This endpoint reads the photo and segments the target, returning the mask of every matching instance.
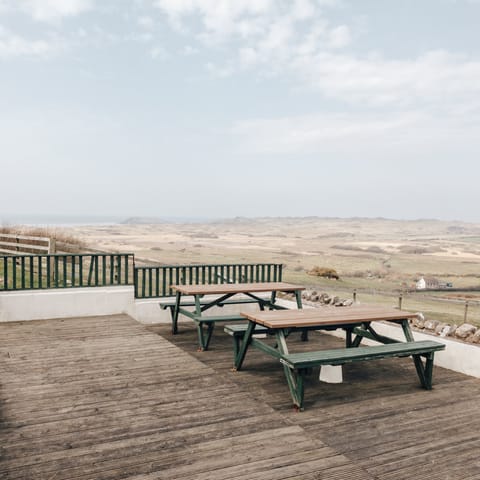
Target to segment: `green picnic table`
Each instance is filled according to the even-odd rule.
[[[214,307],[222,307],[226,305],[251,303],[258,304],[261,311],[266,309],[273,310],[286,309],[277,303],[277,293],[282,292],[295,294],[297,308],[302,309],[301,293],[306,287],[283,282],[259,282],[257,283],[234,283],[195,285],[176,285],[172,286],[176,293],[175,302],[161,302],[160,306],[164,309],[170,308],[172,320],[172,334],[178,333],[178,318],[180,314],[187,316],[196,322],[199,345],[199,350],[204,351],[208,349],[214,327],[216,322],[228,322],[246,320],[240,313],[225,315],[209,315],[204,312]],[[185,300],[185,296],[194,298],[192,300]],[[267,297],[259,295],[267,292]]]
[[[249,347],[254,347],[281,361],[295,409],[304,410],[304,378],[315,366],[330,365],[341,365],[352,362],[378,359],[389,357],[401,357],[412,356],[421,385],[426,389],[431,389],[434,352],[445,349],[445,344],[433,341],[415,341],[408,321],[417,314],[381,306],[356,305],[351,307],[328,307],[298,310],[247,312],[243,312],[242,316],[250,321],[247,326],[226,326],[225,331],[234,337],[234,370],[241,370]],[[294,353],[289,352],[287,341],[290,334],[296,330],[306,331],[311,330],[332,330],[341,328],[346,332],[345,348]],[[372,325],[373,321],[387,321],[400,324],[406,341],[401,341],[378,334]],[[260,331],[269,333],[276,338],[273,345],[253,335]],[[361,347],[361,343],[364,338],[376,341],[379,345]]]

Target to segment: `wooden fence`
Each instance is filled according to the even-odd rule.
[[[51,254],[55,253],[56,246],[55,244],[55,240],[48,237],[31,236],[25,235],[1,233],[0,231],[0,252],[3,253],[15,255],[20,254]]]

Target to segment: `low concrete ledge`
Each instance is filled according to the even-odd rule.
[[[116,286],[114,287],[96,287],[38,290],[29,290],[0,293],[0,322],[37,320],[44,319],[72,317],[109,315],[127,313],[134,300],[134,286]]]
[[[136,299],[127,312],[128,314],[141,323],[147,324],[166,323],[171,323],[171,316],[170,309],[162,310],[159,305],[161,303],[175,301],[175,297],[168,297],[164,298],[144,299]],[[239,307],[239,305],[226,305],[222,307],[213,307],[208,311],[214,314],[235,314],[239,312],[239,308],[244,311],[254,311],[258,309],[257,304],[254,303],[250,304],[243,304]],[[276,302],[291,308],[292,302],[280,299]],[[191,322],[191,320],[181,315],[180,314],[179,321],[180,323],[184,321]],[[181,298],[186,301],[194,301],[194,297],[185,296]],[[215,295],[211,296],[204,296],[204,300],[213,299],[219,298]],[[249,298],[246,296],[238,295],[239,298]],[[266,300],[270,297],[265,296]]]

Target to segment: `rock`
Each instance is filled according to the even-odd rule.
[[[477,329],[477,330],[474,334],[471,341],[473,342],[471,343],[480,343],[480,329]]]
[[[353,305],[353,301],[352,299],[348,299],[343,302],[343,306],[349,306]]]
[[[420,312],[417,312],[416,315],[418,320],[420,320],[424,322],[425,320],[424,314]]]
[[[438,326],[440,322],[435,320],[426,320],[424,323],[424,328],[428,330],[435,330],[437,326]]]
[[[414,326],[419,329],[423,329],[425,324],[425,320],[417,318],[417,319],[414,320]]]
[[[341,299],[337,296],[334,296],[331,302],[332,304],[336,305],[340,300]]]
[[[441,335],[442,332],[447,325],[448,324],[442,323],[440,322],[435,328],[435,333],[439,335]]]
[[[457,328],[457,325],[452,325],[444,324],[444,325],[440,333],[438,334],[442,337],[452,336]]]
[[[315,293],[316,294],[312,293],[310,300],[314,302],[318,302],[319,300],[319,295]]]
[[[455,336],[458,338],[465,339],[476,332],[476,330],[477,330],[475,326],[467,323],[464,323],[457,328],[455,332]]]
[[[330,305],[328,304],[332,303],[332,299],[328,294],[324,294],[326,295],[323,298],[323,303],[327,305]]]

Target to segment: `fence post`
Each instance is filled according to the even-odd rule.
[[[464,319],[464,323],[467,323],[467,316],[469,303],[468,300],[465,302]]]
[[[400,293],[398,301],[398,307],[400,311],[402,309],[402,305],[403,295]]]
[[[54,238],[49,238],[48,247],[48,254],[55,254],[56,252],[56,239]]]
[[[355,288],[353,292],[353,302],[356,303],[357,296],[357,292]]]

